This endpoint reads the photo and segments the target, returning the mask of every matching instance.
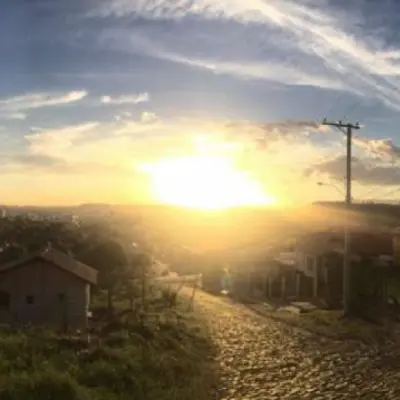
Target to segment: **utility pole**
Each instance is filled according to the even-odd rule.
[[[352,201],[351,189],[352,177],[351,163],[352,159],[352,133],[353,129],[360,129],[359,123],[354,124],[348,123],[343,123],[342,121],[334,122],[329,122],[325,117],[322,123],[324,125],[336,127],[346,134],[347,143],[346,150],[346,192],[345,201],[347,212],[345,227],[344,238],[345,245],[344,252],[343,279],[343,298],[344,316],[350,316],[352,309],[351,273],[351,238],[349,230],[349,221],[348,223],[350,209]]]

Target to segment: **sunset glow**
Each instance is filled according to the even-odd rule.
[[[252,179],[243,171],[236,169],[232,159],[226,156],[204,155],[197,155],[162,160],[144,168],[150,177],[154,198],[163,203],[199,209],[221,209],[240,206],[269,206],[276,203],[276,198],[264,192],[260,184]]]

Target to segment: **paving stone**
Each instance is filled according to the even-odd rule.
[[[373,349],[358,341],[346,342],[326,339],[315,335],[305,334],[300,330],[290,329],[283,323],[257,314],[240,305],[203,293],[198,293],[195,306],[205,315],[217,349],[217,360],[220,366],[220,378],[219,399],[234,400],[270,400],[367,399],[372,400],[376,399],[395,400],[400,399],[400,362],[389,362],[389,360],[400,360],[400,350],[392,345]]]

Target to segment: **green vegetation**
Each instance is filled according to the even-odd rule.
[[[303,330],[336,340],[344,340],[342,341],[354,340],[361,341],[373,347],[395,343],[399,343],[400,338],[399,333],[399,327],[393,319],[386,319],[378,323],[372,323],[364,319],[356,318],[343,318],[343,312],[340,310],[317,310],[299,314],[291,312],[278,310],[268,310],[263,306],[249,305],[249,307],[260,314],[265,315],[274,320],[281,322],[287,326],[289,330],[294,329],[298,329]]]
[[[213,349],[204,324],[196,312],[187,310],[187,300],[183,304],[173,291],[158,291],[144,284],[154,273],[149,255],[154,246],[146,237],[147,228],[132,218],[122,220],[118,217],[75,224],[56,221],[34,220],[21,216],[2,219],[0,230],[0,264],[34,252],[43,250],[50,245],[98,269],[99,286],[93,290],[91,333],[89,341],[81,335],[71,336],[37,328],[22,331],[0,330],[0,400],[103,400],[123,399],[208,400],[214,379],[213,365],[211,361]],[[139,300],[146,295],[146,308]],[[140,282],[138,288],[131,282],[136,279]]]
[[[214,377],[212,364],[208,361],[212,351],[207,332],[199,316],[192,312],[183,311],[183,304],[173,308],[167,308],[160,299],[149,304],[149,310],[145,315],[139,311],[125,310],[116,311],[113,316],[103,315],[97,319],[89,346],[83,338],[59,335],[54,332],[36,329],[21,332],[3,331],[0,335],[0,400],[55,400],[165,399],[194,400],[209,399]]]

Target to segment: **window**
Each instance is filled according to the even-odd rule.
[[[10,294],[6,292],[0,291],[0,309],[4,310],[8,310],[10,306]]]
[[[34,296],[30,295],[26,296],[26,304],[34,304]]]

